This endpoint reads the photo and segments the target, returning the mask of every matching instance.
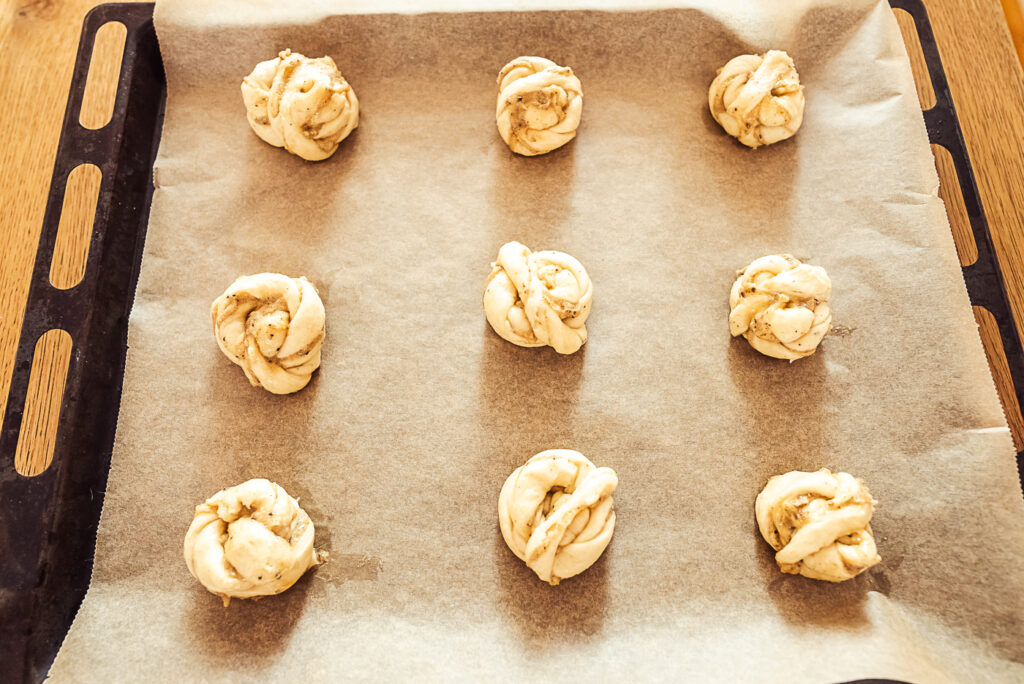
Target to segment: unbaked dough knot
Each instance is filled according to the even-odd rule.
[[[587,340],[586,320],[589,316],[593,295],[593,287],[586,270],[578,260],[565,253],[549,250],[533,252],[520,242],[509,242],[502,246],[488,278],[484,293],[484,307],[488,322],[501,337],[520,346],[533,347],[549,345],[562,354],[575,353]]]
[[[282,487],[265,479],[253,479],[236,486],[222,490],[198,506],[184,542],[184,557],[189,570],[209,591],[221,597],[227,607],[230,598],[253,598],[280,593],[294,584],[306,570],[319,562],[313,545],[315,530],[309,517]]]
[[[499,523],[504,538],[510,549],[543,580],[555,586],[560,580],[580,574],[596,561],[610,542],[614,530],[615,518],[612,494],[618,483],[616,473],[608,467],[597,467],[579,452],[566,449],[553,449],[539,453],[513,472],[506,481],[499,496]]]
[[[784,140],[794,135],[802,123],[805,100],[802,86],[793,61],[785,51],[770,50],[763,55],[743,55],[733,58],[721,69],[709,88],[708,100],[712,115],[726,131],[748,147],[755,148]]]
[[[743,335],[755,350],[769,356],[792,361],[813,354],[820,342],[830,329],[832,316],[829,302],[831,294],[831,280],[823,268],[806,264],[788,254],[760,257],[738,274],[730,293],[730,331],[733,336]]]
[[[359,104],[354,90],[339,72],[331,57],[313,59],[284,49],[277,58],[259,63],[250,75],[243,80],[241,88],[249,122],[254,132],[267,143],[287,150],[305,159],[313,161],[326,159],[335,152],[339,144],[358,125]]]
[[[870,524],[875,502],[861,481],[847,473],[832,474],[827,468],[814,472],[793,471],[770,479],[755,501],[756,518],[762,536],[777,551],[776,560],[782,572],[835,582],[847,580],[880,562]]]
[[[317,291],[305,277],[294,278],[274,273],[262,273],[239,278],[212,304],[211,312],[217,343],[225,355],[242,368],[252,385],[262,387],[275,394],[293,393],[305,387],[314,371],[320,366],[322,345],[325,334],[325,310]]]
[[[564,145],[574,137],[581,118],[583,99],[580,81],[573,73],[571,68],[559,66],[550,60],[538,57],[524,56],[509,62],[498,75],[499,94],[497,101],[496,120],[500,135],[513,152],[527,156],[544,154]]]

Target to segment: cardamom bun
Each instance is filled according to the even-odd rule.
[[[824,268],[805,264],[787,253],[760,257],[740,272],[731,289],[729,325],[732,336],[744,336],[753,348],[765,355],[791,361],[813,354],[830,328],[832,316],[829,302],[831,294],[831,281]]]
[[[286,49],[276,58],[259,63],[240,85],[250,127],[262,140],[311,161],[323,160],[333,155],[340,143],[357,127],[359,118],[359,102],[353,89],[341,74],[331,57],[309,58]]]
[[[833,473],[826,468],[815,472],[793,471],[770,479],[755,501],[756,518],[762,537],[777,551],[776,560],[782,572],[801,575],[814,579],[836,582],[847,580],[880,562],[870,524],[876,502],[860,480],[845,472]]]
[[[526,347],[551,346],[560,354],[570,354],[578,351],[588,338],[585,323],[589,315],[593,296],[593,287],[586,270],[578,260],[566,253],[550,250],[534,252],[521,243],[512,241],[502,246],[486,282],[483,301],[486,318],[497,334],[513,344]]]
[[[541,580],[554,585],[587,569],[598,559],[608,545],[614,532],[615,518],[612,494],[619,483],[615,472],[607,467],[597,467],[579,452],[566,449],[552,449],[536,454],[509,476],[501,489],[498,505],[500,530],[509,548],[533,570]]]
[[[743,55],[733,58],[721,68],[709,88],[708,99],[711,114],[727,133],[752,149],[791,138],[802,124],[805,101],[803,89],[793,61],[785,51],[770,50],[763,55]]]
[[[252,479],[239,485],[222,490],[196,507],[195,515],[184,540],[184,557],[190,573],[208,590],[221,597],[226,608],[232,598],[257,598],[281,593],[293,585],[307,570],[321,562],[314,548],[314,525],[295,499],[277,484],[264,479]]]
[[[497,99],[496,122],[501,137],[513,152],[526,156],[541,155],[563,146],[574,138],[581,119],[583,98],[580,82],[569,67],[562,67],[548,59],[532,56],[522,56],[508,63],[498,74],[499,95]]]
[[[238,278],[210,307],[216,340],[221,350],[232,362],[241,367],[251,384],[265,389],[275,394],[290,394],[307,386],[313,372],[320,366],[322,345],[325,334],[325,312],[323,304],[314,286],[303,277],[293,278],[278,273],[261,273]]]

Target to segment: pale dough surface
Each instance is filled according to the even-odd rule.
[[[785,51],[769,50],[763,55],[743,55],[733,58],[721,68],[709,88],[708,101],[712,115],[727,132],[748,147],[755,148],[784,140],[793,136],[802,124],[805,101],[804,93],[793,61]]]
[[[224,354],[242,369],[252,385],[262,387],[275,394],[290,394],[307,386],[313,372],[320,366],[322,345],[325,334],[325,308],[315,288],[305,277],[293,278],[278,273],[260,273],[239,278],[211,305],[211,315],[217,343]]]
[[[226,607],[231,598],[254,598],[278,594],[289,588],[311,567],[319,563],[314,546],[314,525],[295,499],[277,484],[265,479],[252,479],[239,485],[222,490],[196,507],[195,515],[184,540],[184,557],[189,570],[209,591],[221,597]]]
[[[755,512],[759,530],[766,541],[777,551],[776,561],[783,572],[831,582],[840,582],[851,578],[880,562],[870,524],[876,502],[862,482],[848,473],[841,472],[833,474],[827,468],[814,472],[793,471],[771,478],[756,499]]]
[[[614,532],[615,518],[612,494],[619,483],[615,472],[607,467],[598,467],[577,451],[565,449],[552,449],[536,454],[507,478],[500,492],[498,506],[500,529],[509,548],[533,570],[540,579],[554,585],[587,569],[599,558],[609,543]]]
[[[521,243],[513,241],[502,246],[486,283],[483,300],[486,317],[495,332],[505,340],[524,347],[550,346],[563,355],[577,352],[588,339],[585,323],[589,315],[593,297],[593,287],[587,271],[579,261],[566,253],[550,250],[534,252]]]
[[[318,161],[330,157],[337,149],[339,144],[357,127],[359,118],[359,102],[354,90],[341,74],[331,57],[309,58],[285,49],[276,58],[259,63],[240,85],[250,126],[259,137],[271,145],[283,148],[307,160]]]
[[[755,350],[769,356],[792,361],[813,354],[831,326],[831,280],[822,267],[805,264],[787,253],[760,257],[739,273],[731,289],[729,325],[732,336],[744,336]]]
[[[498,75],[499,94],[497,99],[496,120],[500,135],[513,152],[526,156],[541,155],[563,146],[574,138],[581,119],[583,100],[581,83],[569,67],[560,66],[548,59],[534,56],[522,56],[506,64]]]

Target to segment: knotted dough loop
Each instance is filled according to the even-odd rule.
[[[293,585],[307,569],[318,564],[319,560],[314,547],[314,526],[309,517],[282,487],[265,479],[252,479],[239,485],[222,490],[196,507],[195,515],[184,540],[184,555],[189,571],[209,591],[221,597],[226,607],[231,598],[254,598],[281,593]]]
[[[833,474],[826,468],[815,472],[793,471],[770,479],[756,499],[755,506],[756,519],[762,536],[777,552],[776,560],[782,572],[835,582],[847,580],[880,562],[870,525],[875,503],[868,490],[860,480],[844,472]]]
[[[501,532],[509,548],[543,580],[554,585],[587,569],[598,559],[611,540],[615,522],[612,494],[618,483],[616,473],[608,467],[597,467],[579,452],[566,449],[552,449],[536,454],[507,478],[499,495],[498,509]]]
[[[733,336],[743,335],[755,350],[769,356],[792,361],[813,354],[822,339],[830,329],[831,313],[829,302],[832,282],[823,268],[806,264],[787,254],[760,257],[738,274],[730,293],[730,331]]]
[[[358,125],[359,105],[355,92],[341,74],[330,57],[309,58],[286,49],[276,58],[259,63],[242,82],[241,89],[249,123],[255,133],[267,143],[287,150],[307,160],[316,161],[328,158],[335,152],[339,144]]]
[[[564,145],[573,139],[580,122],[583,103],[581,83],[569,67],[562,67],[544,57],[522,56],[508,63],[500,72],[497,79],[499,88],[496,113],[497,127],[502,138],[513,152],[526,156],[534,156],[547,153]]]
[[[708,99],[712,115],[727,132],[748,147],[755,148],[784,140],[794,135],[802,123],[805,100],[803,90],[793,61],[785,51],[770,50],[763,55],[742,55],[734,58],[721,68],[709,88]]]
[[[323,304],[313,285],[303,277],[293,278],[273,272],[240,277],[212,304],[211,312],[217,343],[224,354],[242,369],[253,386],[260,386],[275,394],[290,394],[307,386],[313,372],[320,366],[322,344],[324,337],[325,312]]]
[[[534,347],[549,345],[562,354],[575,353],[587,340],[586,320],[590,312],[593,290],[589,276],[580,262],[568,254],[549,250],[534,252],[519,242],[509,242],[502,246],[486,283],[483,300],[487,320],[500,337],[519,346]]]

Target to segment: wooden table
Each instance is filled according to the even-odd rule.
[[[58,140],[82,19],[97,0],[0,0],[0,180],[0,412],[4,411]],[[1002,7],[1014,8],[1012,0],[925,0],[963,129],[1018,328],[1024,330],[1024,77]],[[22,474],[35,475],[46,469],[52,456],[64,379],[72,343],[66,334],[46,334],[38,342],[15,465]],[[50,279],[59,287],[72,287],[83,271],[89,233],[99,175],[86,170],[71,177]],[[98,42],[82,115],[84,126],[102,126],[111,107],[124,32],[111,31]],[[984,310],[974,310],[1018,448],[1024,447],[1024,428],[994,321]],[[961,260],[969,264],[975,251],[950,160],[940,148],[935,154],[942,189]],[[896,12],[904,33],[923,105],[932,97],[910,16]]]

